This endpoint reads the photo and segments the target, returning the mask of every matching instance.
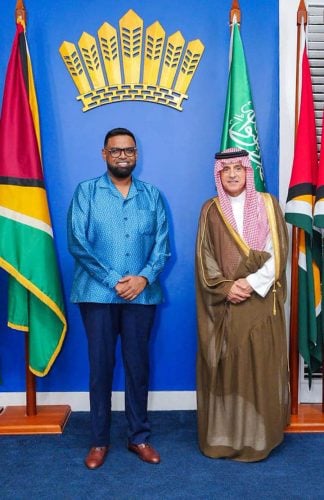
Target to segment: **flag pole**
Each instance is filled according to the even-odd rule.
[[[291,415],[298,415],[299,367],[298,329],[298,268],[299,246],[299,230],[296,226],[292,226],[292,246],[291,269],[291,291],[290,314],[289,358],[290,370],[291,405]],[[301,0],[297,12],[297,38],[296,61],[296,81],[295,104],[295,141],[297,133],[299,105],[300,89],[299,75],[300,71],[300,43],[302,24],[307,25],[307,11],[305,5],[304,0]]]
[[[36,395],[36,378],[34,374],[30,371],[29,366],[29,336],[28,332],[25,332],[25,362],[26,384],[26,416],[34,416],[37,414]]]
[[[29,366],[29,337],[28,332],[25,332],[25,363],[26,385],[26,416],[34,416],[37,414],[36,395],[36,379],[34,374],[30,371]],[[17,0],[15,12],[15,18],[16,22],[21,24],[26,25],[26,11],[23,0]]]

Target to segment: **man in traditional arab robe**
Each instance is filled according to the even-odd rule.
[[[231,148],[216,155],[215,178],[218,196],[207,201],[202,207],[197,238],[196,261],[196,285],[199,340],[197,364],[197,396],[199,445],[202,452],[209,457],[224,457],[242,461],[257,461],[266,458],[273,448],[282,443],[284,430],[289,420],[289,395],[287,349],[284,308],[286,293],[285,269],[287,258],[287,230],[278,202],[272,195],[256,192],[254,185],[254,175],[247,151]]]

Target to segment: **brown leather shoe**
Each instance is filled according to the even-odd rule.
[[[104,463],[106,456],[108,452],[108,447],[92,447],[89,452],[84,462],[86,466],[90,469],[95,469],[99,467]]]
[[[149,444],[148,443],[134,444],[129,443],[128,446],[128,450],[129,450],[135,453],[139,456],[139,458],[146,462],[153,464],[157,464],[160,463],[160,456],[158,452]]]

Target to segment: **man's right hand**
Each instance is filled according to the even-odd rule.
[[[144,289],[148,282],[146,278],[142,276],[136,276],[128,275],[122,278],[121,278],[115,287],[117,294],[122,298],[126,300],[134,300]]]
[[[229,292],[228,291],[227,299],[228,301],[234,304],[240,303],[248,299],[253,291],[252,287],[251,287],[245,279],[239,279],[234,282]]]

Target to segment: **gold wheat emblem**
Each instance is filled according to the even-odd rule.
[[[204,50],[204,46],[199,39],[190,41],[185,48],[185,41],[180,30],[166,38],[165,32],[161,24],[157,21],[147,28],[144,35],[143,21],[133,10],[129,10],[120,20],[118,30],[105,21],[98,31],[98,41],[91,35],[84,32],[78,42],[79,51],[73,43],[64,41],[60,47],[59,51],[79,93],[76,99],[82,101],[84,112],[96,107],[114,102],[135,100],[153,102],[171,107],[180,111],[183,99],[189,98],[186,93],[196,70]]]

